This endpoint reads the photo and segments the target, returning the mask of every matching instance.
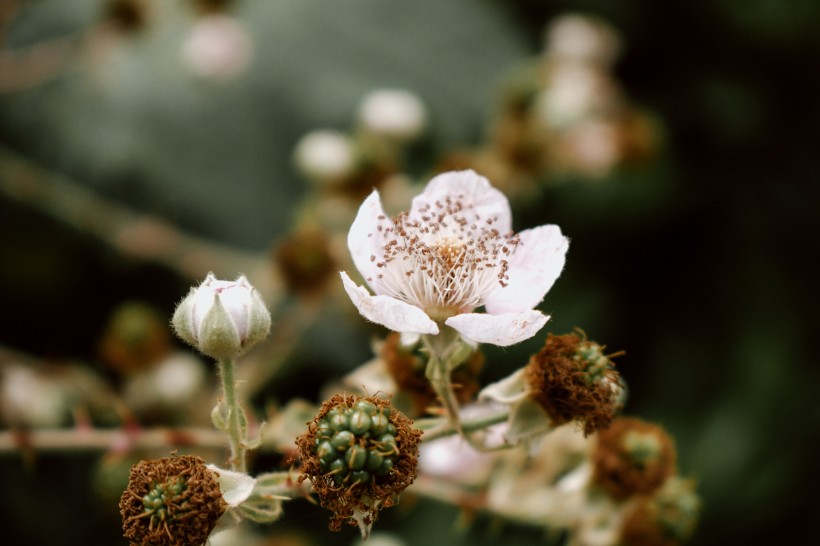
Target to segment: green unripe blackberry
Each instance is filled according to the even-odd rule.
[[[353,395],[336,395],[324,403],[318,414],[309,425],[308,432],[297,439],[301,460],[302,479],[309,479],[323,506],[330,508],[336,514],[331,521],[331,529],[338,530],[343,520],[355,525],[357,518],[374,521],[380,508],[390,506],[396,502],[397,497],[415,478],[419,443],[421,432],[412,426],[412,421],[389,405],[387,400],[374,397],[365,398]]]
[[[218,475],[206,466],[201,458],[192,455],[140,461],[131,468],[128,486],[121,497],[119,506],[123,521],[123,535],[132,544],[160,546],[183,546],[191,544],[204,544],[227,507],[217,480]]]
[[[338,485],[367,484],[371,482],[374,474],[381,477],[388,475],[399,452],[394,434],[397,428],[390,422],[389,411],[377,407],[375,403],[362,399],[350,406],[343,405],[335,407],[317,422],[314,454],[318,457],[322,471],[332,476],[333,481]]]

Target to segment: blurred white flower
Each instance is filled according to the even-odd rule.
[[[138,371],[126,379],[123,395],[129,408],[138,413],[159,409],[183,411],[189,408],[205,386],[208,377],[200,359],[187,352],[180,351],[171,354],[152,367]]]
[[[245,28],[235,18],[224,15],[213,14],[200,17],[188,34],[182,46],[181,55],[184,62],[194,73],[206,78],[228,80],[242,73],[250,63],[252,55],[252,42]]]
[[[536,110],[541,119],[550,127],[558,129],[566,128],[591,116],[600,114],[612,108],[617,94],[604,74],[590,67],[572,64],[560,64],[550,70],[548,85],[537,97]]]
[[[424,105],[416,95],[408,91],[401,90],[381,89],[370,93],[363,98],[359,108],[359,120],[363,126],[374,133],[404,141],[411,140],[419,135],[426,126],[426,113]]]
[[[545,35],[545,47],[549,56],[559,61],[584,62],[607,66],[617,58],[620,47],[620,41],[616,32],[608,25],[595,19],[581,15],[569,14],[554,19],[548,26]]]
[[[302,137],[295,148],[294,157],[297,168],[306,176],[314,180],[322,182],[339,180],[351,173],[354,167],[355,161],[353,146],[349,138],[341,132],[328,130],[317,130],[309,133]]]
[[[623,144],[622,133],[619,127],[611,122],[590,120],[579,124],[564,133],[558,145],[560,163],[595,177],[600,177],[609,173],[621,160],[623,156]]]
[[[0,421],[9,426],[40,428],[58,427],[64,425],[70,410],[70,404],[67,395],[58,383],[54,382],[32,368],[24,364],[9,363],[0,370]]]
[[[362,205],[348,235],[348,245],[356,266],[375,295],[353,282],[345,272],[340,273],[346,290],[363,317],[395,331],[413,334],[437,334],[442,323],[456,330],[468,342],[507,346],[529,338],[542,328],[549,317],[532,308],[539,304],[563,269],[568,242],[557,225],[548,225],[526,230],[515,236],[511,230],[511,211],[506,197],[490,185],[488,180],[472,171],[444,173],[430,181],[423,193],[414,199],[410,210],[390,219],[385,214],[377,191],[373,192]],[[483,305],[488,313],[472,312]]]

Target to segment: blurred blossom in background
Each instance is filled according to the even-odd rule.
[[[704,5],[622,1],[376,0],[185,0],[0,0],[0,304],[6,313],[0,331],[0,433],[0,519],[9,542],[25,544],[123,544],[116,504],[130,465],[145,456],[167,456],[172,448],[140,451],[125,434],[103,447],[39,451],[26,447],[25,432],[45,428],[128,430],[158,426],[207,426],[216,380],[211,365],[172,340],[167,326],[176,302],[212,269],[221,279],[246,274],[274,312],[271,347],[239,366],[259,422],[297,396],[311,399],[368,360],[384,376],[376,329],[360,320],[338,284],[335,272],[349,268],[345,236],[363,198],[377,187],[389,215],[406,209],[421,185],[441,170],[475,168],[511,199],[517,230],[554,223],[572,240],[564,272],[542,309],[553,317],[545,330],[562,333],[577,327],[625,353],[616,365],[630,388],[626,412],[661,424],[675,437],[679,465],[696,483],[704,508],[693,545],[808,543],[817,542],[814,464],[819,456],[820,410],[811,395],[820,375],[808,340],[814,328],[820,242],[818,138],[820,81],[812,77],[820,57],[820,3],[720,0]],[[369,545],[540,544],[544,531],[410,495],[382,517]],[[213,544],[357,544],[354,534],[327,535],[324,515],[306,502],[292,502],[283,519],[269,527],[232,529],[214,537]],[[510,470],[474,464],[454,437],[451,445],[424,446],[421,464],[463,483]],[[540,348],[544,334],[511,349],[487,348],[482,385],[503,378]],[[263,452],[254,463],[264,468],[287,467],[283,457]],[[582,440],[564,437],[568,454]]]

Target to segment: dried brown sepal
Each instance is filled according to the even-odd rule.
[[[205,465],[202,458],[194,456],[175,456],[167,458],[141,461],[131,468],[129,483],[120,500],[119,506],[123,521],[124,536],[134,546],[198,546],[206,543],[218,520],[227,508],[215,476]]]
[[[301,466],[300,483],[309,478],[321,505],[334,513],[329,523],[329,529],[338,532],[345,521],[352,526],[359,526],[353,514],[362,515],[365,524],[369,526],[378,519],[378,510],[397,504],[399,494],[415,480],[419,453],[418,446],[423,431],[413,428],[413,421],[397,410],[391,407],[389,401],[372,396],[337,394],[324,402],[315,418],[309,422],[307,432],[296,439]],[[396,429],[395,437],[398,454],[393,468],[387,475],[376,477],[370,482],[338,485],[333,480],[332,472],[323,472],[316,451],[316,444],[318,423],[333,409],[338,407],[351,408],[360,400],[370,402],[387,415],[390,422]]]
[[[602,487],[615,499],[622,500],[633,495],[649,495],[656,491],[676,471],[676,453],[672,440],[660,426],[645,422],[637,418],[621,417],[614,420],[608,429],[599,431],[593,457],[594,467],[594,481]]]
[[[403,347],[400,342],[400,333],[393,332],[387,336],[381,350],[381,356],[386,365],[388,371],[395,382],[399,392],[406,394],[411,398],[415,415],[422,415],[429,408],[440,404],[437,394],[430,383],[425,374],[425,361],[411,350]],[[479,376],[484,364],[483,354],[479,351],[475,351],[465,363],[455,369],[452,374],[451,380],[456,398],[462,405],[471,401],[480,388]]]
[[[549,334],[543,348],[536,354],[532,356],[526,370],[526,378],[533,397],[544,409],[556,425],[575,421],[582,424],[585,436],[609,426],[615,415],[620,409],[617,392],[613,387],[621,384],[618,372],[612,368],[612,363],[608,360],[608,367],[599,371],[599,377],[593,379],[582,360],[578,359],[578,351],[582,344],[590,343],[577,334],[555,335]]]

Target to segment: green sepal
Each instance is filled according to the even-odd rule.
[[[221,299],[218,293],[214,293],[214,302],[202,321],[200,327],[198,348],[202,353],[215,358],[233,358],[242,352],[242,344],[235,326],[229,314],[222,304]]]

